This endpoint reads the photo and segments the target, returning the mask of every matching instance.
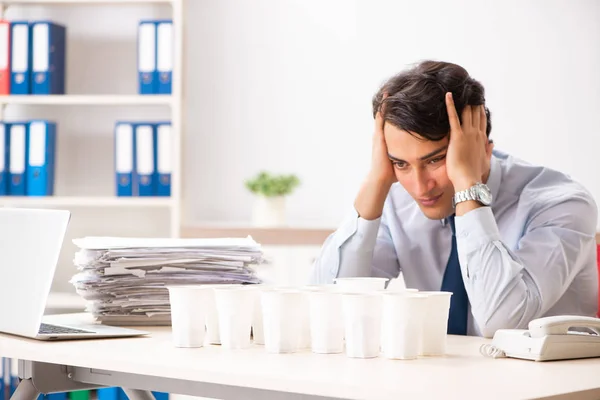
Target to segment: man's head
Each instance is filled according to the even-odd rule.
[[[484,89],[482,85],[471,77],[465,69],[458,65],[445,62],[425,61],[412,68],[402,72],[388,80],[373,97],[373,115],[381,109],[384,122],[384,134],[390,159],[394,164],[395,175],[399,182],[414,199],[427,217],[433,219],[442,219],[453,213],[452,200],[454,189],[446,171],[445,156],[449,140],[450,126],[445,101],[445,94],[451,91],[459,119],[466,105],[481,105],[485,103]],[[486,106],[487,127],[486,132],[488,139],[491,129],[490,113]]]

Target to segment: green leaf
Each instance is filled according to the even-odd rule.
[[[279,174],[281,175],[272,174],[266,171],[261,171],[253,178],[246,180],[245,183],[246,188],[252,192],[252,193],[262,195],[268,197],[283,196],[291,194],[296,187],[299,186],[300,182],[299,178],[293,174],[289,175]]]

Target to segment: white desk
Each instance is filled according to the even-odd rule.
[[[343,355],[319,355],[308,352],[284,355],[266,353],[261,345],[245,350],[229,351],[216,346],[193,349],[178,349],[171,346],[170,327],[151,327],[152,337],[121,339],[44,342],[0,334],[0,356],[29,361],[20,363],[22,378],[31,378],[39,391],[63,391],[90,388],[94,385],[117,386],[134,389],[126,391],[132,400],[149,399],[149,390],[225,399],[394,399],[496,399],[539,398],[600,399],[600,359],[538,363],[524,360],[486,358],[479,354],[479,346],[489,340],[470,337],[449,337],[448,356],[405,361],[383,359],[350,359]],[[27,380],[17,399],[30,400],[37,392],[26,391]],[[58,323],[70,314],[53,316]],[[82,319],[86,315],[74,314]]]

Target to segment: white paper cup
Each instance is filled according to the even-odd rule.
[[[250,347],[251,343],[250,337],[254,310],[255,291],[244,286],[230,287],[214,288],[215,298],[218,315],[221,347],[228,349],[244,349]]]
[[[354,358],[373,358],[378,356],[380,352],[381,332],[382,295],[376,292],[362,293],[348,292],[342,294],[342,303],[344,323],[344,332],[346,343],[346,356]]]
[[[419,356],[422,333],[422,323],[426,308],[427,295],[421,294],[415,292],[397,291],[393,290],[383,294],[381,351],[384,357],[392,359],[415,359]]]
[[[263,291],[272,289],[276,286],[268,284],[255,284],[253,285],[248,285],[247,287],[255,292],[254,299],[254,306],[252,324],[252,335],[253,343],[259,345],[264,345],[264,329],[263,322],[262,309],[261,296]]]
[[[308,291],[311,348],[312,352],[316,353],[325,354],[342,353],[344,350],[344,324],[342,304],[342,295],[331,290],[326,289],[322,290]]]
[[[203,285],[198,285],[206,288],[210,288],[210,295],[207,301],[206,333],[205,342],[206,345],[212,344],[219,345],[221,344],[220,337],[218,313],[215,299],[214,288],[230,287],[234,287],[243,286],[240,284],[205,284]]]
[[[207,304],[210,297],[210,290],[197,286],[185,286],[168,286],[171,316],[172,338],[175,347],[203,347],[205,336],[205,323],[208,309]]]
[[[422,337],[419,355],[428,356],[438,356],[446,354],[447,335],[450,301],[452,293],[439,291],[425,291],[419,293],[427,296],[426,307],[423,320],[422,329]]]
[[[303,345],[303,333],[302,329],[303,319],[303,308],[306,302],[305,293],[299,290],[286,289],[272,290],[266,290],[261,293],[261,301],[263,314],[263,318],[265,350],[270,353],[291,353],[299,351]]]
[[[345,278],[335,278],[334,281],[336,285],[339,285],[339,290],[345,292],[361,292],[381,290],[385,289],[386,282],[388,281],[388,278],[370,277],[349,277]]]

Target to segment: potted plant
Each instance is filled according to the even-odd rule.
[[[285,221],[285,202],[286,198],[300,183],[299,178],[294,174],[286,175],[282,174],[278,175],[269,173],[265,171],[261,171],[254,177],[245,182],[247,188],[255,195],[255,199],[252,216],[254,225],[263,227],[284,225]]]

